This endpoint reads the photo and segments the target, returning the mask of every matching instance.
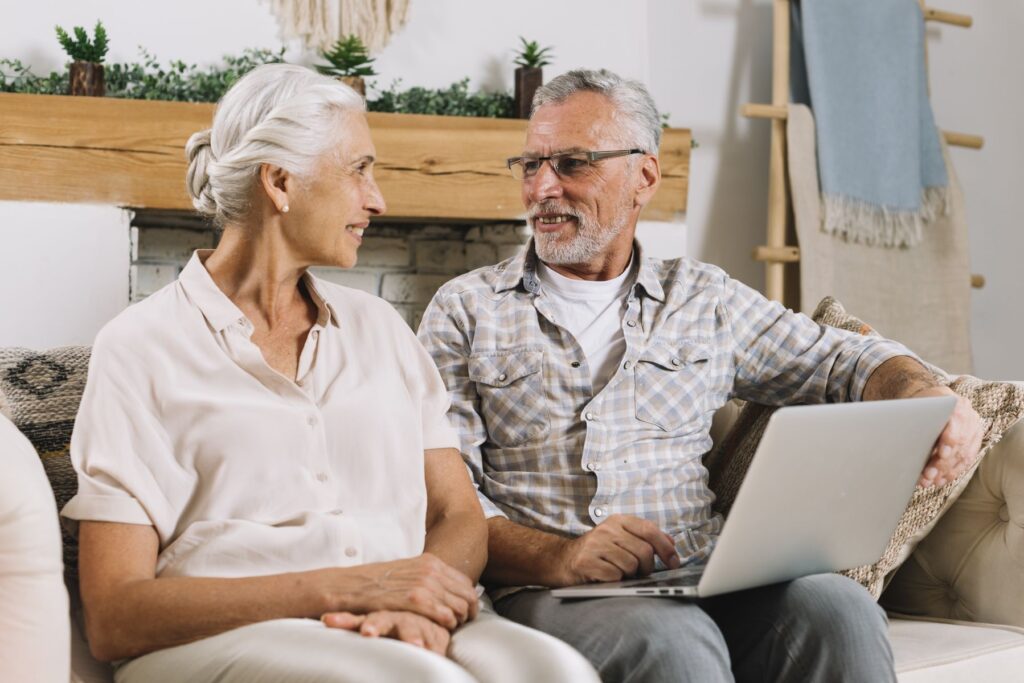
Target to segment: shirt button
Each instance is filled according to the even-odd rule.
[[[637,323],[636,320],[628,320],[626,324],[627,324],[628,327],[636,327]]]
[[[579,361],[572,361],[571,363],[571,367],[575,368],[579,368],[581,364]]]
[[[321,482],[327,482],[329,478],[328,474],[324,472],[320,472],[316,474],[316,479]]]
[[[331,510],[329,514],[336,516],[342,515],[344,510],[340,509],[333,509],[335,510]]]
[[[589,462],[586,464],[586,468],[591,471],[596,471],[600,469],[600,467],[599,463],[595,462]]]
[[[596,507],[593,512],[594,516],[599,518],[604,516],[605,512],[603,508],[599,507]]]
[[[307,418],[307,422],[310,427],[315,427],[317,423],[317,419],[316,416],[310,416]]]
[[[629,361],[625,361],[623,365],[623,368],[627,370],[632,366],[632,363]]]
[[[671,362],[673,366],[679,367],[683,362],[678,358],[672,358]]]
[[[501,381],[505,381],[507,378],[507,374],[503,373],[502,373],[498,376],[498,380]]]
[[[596,420],[596,416],[595,414],[591,412],[587,412],[585,415],[585,419],[589,421],[591,421]]]
[[[355,557],[358,553],[358,549],[352,546],[348,546],[344,551],[345,555],[350,558]]]

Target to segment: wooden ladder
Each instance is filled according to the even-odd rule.
[[[766,244],[755,248],[752,258],[765,264],[765,295],[770,299],[782,302],[794,309],[799,308],[798,288],[791,285],[787,290],[786,265],[798,263],[800,259],[800,247],[787,243],[787,218],[789,211],[789,199],[786,168],[786,122],[790,97],[790,0],[773,0],[773,49],[772,104],[746,104],[741,107],[741,115],[748,118],[770,119],[771,128]],[[968,28],[974,23],[972,17],[943,11],[927,7],[919,0],[925,20]],[[981,149],[985,140],[980,136],[942,130],[947,145]],[[980,288],[984,286],[984,276],[971,275],[971,287]]]

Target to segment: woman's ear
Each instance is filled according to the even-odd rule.
[[[280,167],[265,163],[260,166],[259,176],[261,185],[271,202],[280,213],[287,213],[289,209],[289,191],[292,186],[292,179],[288,172]]]
[[[660,165],[658,158],[647,153],[643,158],[637,171],[638,175],[638,182],[635,197],[635,204],[641,207],[645,206],[653,197],[659,187],[661,178]]]

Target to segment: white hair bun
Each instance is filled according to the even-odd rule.
[[[210,185],[209,166],[215,161],[211,144],[211,137],[212,129],[207,129],[191,135],[186,145],[186,152],[189,166],[187,171],[186,184],[195,209],[202,214],[213,215],[217,214],[217,204]]]

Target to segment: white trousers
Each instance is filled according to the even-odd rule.
[[[195,642],[154,652],[122,664],[114,675],[117,683],[441,683],[561,683],[566,681],[596,683],[600,680],[591,665],[569,645],[551,636],[504,619],[489,609],[481,609],[477,618],[454,631],[449,651],[450,659],[400,641],[383,638],[367,638],[351,632],[329,628],[312,619],[279,619],[246,626]]]

